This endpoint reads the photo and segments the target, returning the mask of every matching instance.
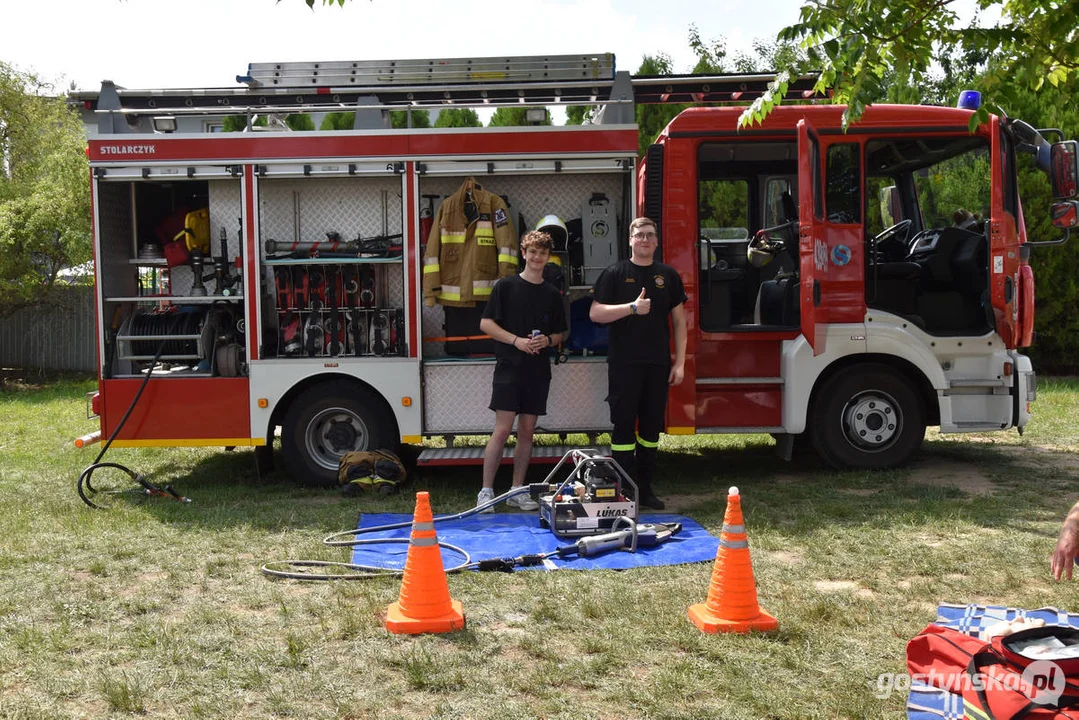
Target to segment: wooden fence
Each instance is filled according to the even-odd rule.
[[[94,373],[97,365],[95,341],[94,289],[86,286],[59,287],[53,301],[47,307],[22,310],[0,320],[0,366],[50,370],[76,371]]]

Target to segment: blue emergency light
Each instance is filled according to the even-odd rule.
[[[965,90],[960,93],[957,107],[961,109],[966,109],[976,111],[980,107],[981,101],[981,92],[973,90]]]

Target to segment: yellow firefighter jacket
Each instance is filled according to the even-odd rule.
[[[456,193],[442,202],[434,219],[426,248],[423,270],[423,284],[425,304],[432,307],[435,302],[448,306],[470,306],[487,301],[496,279],[518,272],[517,238],[505,203],[499,196],[484,190],[470,177]]]

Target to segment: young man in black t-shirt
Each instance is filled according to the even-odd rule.
[[[604,270],[595,283],[590,318],[593,322],[609,325],[608,375],[608,398],[612,420],[611,447],[614,458],[635,481],[640,489],[639,504],[652,509],[663,509],[666,505],[654,494],[653,483],[659,435],[663,428],[669,386],[681,384],[684,374],[687,331],[683,304],[686,298],[681,278],[673,268],[653,260],[658,241],[655,223],[646,217],[638,217],[630,225],[630,259],[617,262]],[[672,327],[675,353],[673,365],[670,356]]]
[[[495,427],[484,453],[483,485],[478,497],[478,506],[494,498],[493,484],[513,422],[517,417],[517,442],[514,454],[512,487],[521,487],[531,458],[533,432],[539,415],[545,414],[551,375],[549,348],[562,342],[567,326],[561,292],[543,279],[543,271],[549,259],[552,241],[547,233],[533,231],[525,234],[520,246],[526,265],[520,274],[502,278],[495,284],[480,323],[480,329],[496,341],[496,362],[490,407],[496,414]],[[506,503],[525,510],[535,510],[539,505],[526,495],[517,495]]]

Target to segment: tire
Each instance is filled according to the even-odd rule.
[[[817,392],[811,413],[809,430],[815,450],[825,462],[838,469],[881,469],[903,465],[921,445],[926,431],[925,414],[922,402],[910,381],[897,370],[882,364],[864,364],[843,369],[825,382]]]
[[[366,389],[335,384],[318,386],[305,392],[293,401],[286,415],[282,430],[282,442],[284,458],[290,474],[304,485],[315,487],[336,487],[338,480],[337,476],[340,458],[348,452],[356,450],[397,449],[398,439],[395,420],[383,400]]]

